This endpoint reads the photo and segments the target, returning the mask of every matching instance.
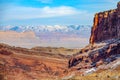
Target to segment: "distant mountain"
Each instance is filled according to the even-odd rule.
[[[70,25],[66,26],[56,25],[53,26],[49,25],[42,25],[38,26],[0,26],[4,28],[0,28],[0,30],[10,30],[18,32],[31,31],[38,32],[36,33],[41,32],[75,32],[78,31],[76,32],[80,31],[78,32],[83,31],[87,31],[85,30],[89,31],[88,30],[90,31],[91,27],[90,25],[85,25],[87,26],[81,25]]]
[[[56,25],[52,26],[48,25],[32,26],[12,26],[8,25],[10,26],[0,26],[0,30],[4,32],[5,30],[5,33],[9,32],[16,31],[13,33],[17,34],[18,37],[19,37],[21,38],[18,38],[13,35],[14,34],[9,33],[6,35],[0,34],[1,35],[0,38],[0,42],[6,42],[6,40],[7,40],[7,42],[12,44],[15,43],[18,47],[19,43],[21,44],[20,47],[22,44],[22,48],[24,45],[26,40],[26,44],[28,45],[35,46],[33,45],[46,46],[58,47],[75,48],[79,48],[83,47],[88,44],[90,33],[91,26],[89,25],[83,26],[85,25],[74,25],[64,26]],[[37,36],[32,38],[34,39],[32,39],[28,37],[32,35],[30,33],[29,35],[25,37],[21,37],[18,34],[20,34],[24,36],[26,34],[22,34],[20,33],[24,33],[26,32],[31,32],[35,33],[35,36]],[[1,37],[2,35],[5,36],[11,36],[8,38],[10,39],[6,39],[6,37]],[[18,33],[15,33],[16,32]],[[31,44],[32,42],[32,45]]]
[[[0,31],[0,43],[4,43],[12,45],[21,47],[25,47],[30,48],[35,46],[39,43],[40,44],[39,40],[40,41],[36,36],[35,33],[31,31],[27,32],[18,32],[20,33],[13,31]]]

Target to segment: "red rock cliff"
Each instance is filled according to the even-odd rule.
[[[116,60],[118,60],[117,56],[118,58],[120,54],[120,3],[119,1],[117,8],[117,9],[107,11],[98,13],[95,15],[94,22],[92,29],[90,40],[90,42],[91,44],[96,43],[96,44],[91,46],[91,45],[89,45],[82,49],[76,54],[75,54],[69,59],[68,63],[68,67],[72,70],[74,71],[75,70],[80,71],[78,72],[84,73],[84,72],[86,69],[89,70],[93,68],[95,68],[99,69],[100,66],[103,66],[111,63]],[[104,44],[100,41],[103,41],[106,40],[107,44]],[[101,42],[102,43],[97,43],[97,42]],[[111,40],[108,40],[109,39]]]
[[[97,13],[95,14],[93,27],[92,28],[90,40],[90,44],[91,42],[92,44],[96,42],[100,42],[108,39],[115,38],[120,38],[120,2],[118,2],[117,9],[115,9],[103,12]]]

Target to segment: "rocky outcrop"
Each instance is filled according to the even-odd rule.
[[[69,65],[68,67],[70,68],[75,66],[76,68],[76,70],[81,69],[88,69],[94,67],[98,67],[98,66],[103,64],[107,64],[117,59],[118,56],[120,56],[120,39],[112,39],[114,40],[109,40],[109,43],[104,45],[100,44],[93,45],[91,48],[91,45],[90,45],[83,49],[87,50],[88,51],[81,53],[83,52],[79,51],[82,52],[72,57],[71,58],[68,63]]]
[[[91,42],[92,44],[96,42],[100,42],[106,40],[114,38],[120,38],[120,1],[117,6],[117,9],[115,9],[103,12],[97,13],[95,14],[93,27],[92,28],[90,40],[90,44]]]
[[[97,67],[103,64],[107,64],[117,59],[120,55],[120,1],[117,6],[117,9],[115,9],[103,12],[97,13],[95,14],[94,23],[92,28],[90,40],[90,44],[86,47],[82,49],[81,50],[80,52],[72,56],[68,63],[70,65],[67,67],[72,68],[73,68],[77,70],[88,69],[95,67]]]

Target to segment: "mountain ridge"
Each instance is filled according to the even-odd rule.
[[[45,25],[33,26],[12,26],[8,25],[10,26],[1,26],[1,30],[6,31],[6,30],[10,30],[18,32],[31,31],[29,30],[36,32],[63,32],[76,31],[84,30],[88,30],[92,27],[89,25],[70,25],[66,26],[62,25],[64,26],[58,25],[52,25],[54,26],[49,25]],[[5,28],[2,28],[3,27]]]

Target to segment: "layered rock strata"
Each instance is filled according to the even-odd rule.
[[[90,42],[90,43],[94,44],[93,43],[99,42],[110,39],[115,38],[120,38],[120,1],[117,6],[117,9],[115,9],[111,10],[98,13],[96,13],[94,18],[94,22],[91,33]]]

